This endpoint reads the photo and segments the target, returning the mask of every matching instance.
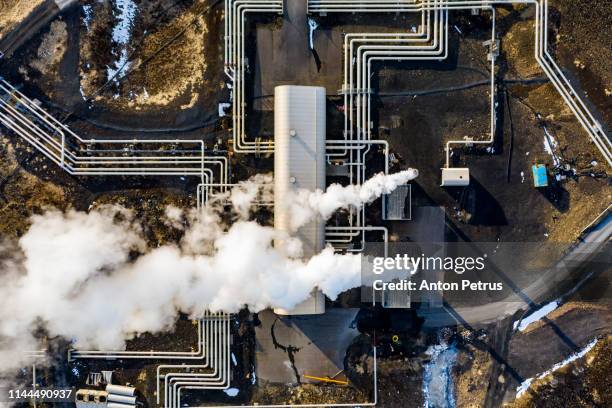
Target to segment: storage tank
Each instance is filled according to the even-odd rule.
[[[108,399],[109,403],[111,402],[134,405],[136,404],[137,400],[136,396],[131,396],[116,394],[108,394]]]
[[[111,384],[106,385],[106,392],[109,394],[113,394],[127,396],[134,396],[135,394],[136,389],[133,387],[124,386]]]
[[[277,230],[284,231],[299,238],[303,242],[304,258],[308,259],[323,249],[325,241],[325,222],[320,220],[312,220],[294,232],[291,228],[291,216],[288,203],[289,194],[296,189],[307,189],[313,191],[317,189],[325,189],[326,91],[324,87],[299,86],[288,85],[275,87],[275,129],[274,198],[274,225]],[[313,291],[312,296],[291,310],[274,309],[276,313],[286,315],[320,314],[325,312],[325,296],[319,291]],[[283,242],[276,241],[274,245],[282,250]]]

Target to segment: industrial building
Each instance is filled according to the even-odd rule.
[[[302,86],[280,86],[275,89],[274,120],[274,228],[299,238],[303,246],[303,258],[308,259],[322,250],[325,244],[325,220],[315,219],[302,226],[296,231],[292,230],[291,198],[295,196],[290,193],[302,189],[312,191],[326,189],[326,169],[325,150],[326,138],[326,88]],[[325,312],[325,300],[321,291],[315,291],[311,297],[290,311],[276,310],[278,314],[320,314]],[[275,245],[282,248],[283,242],[276,242]]]

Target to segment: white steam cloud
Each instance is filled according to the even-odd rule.
[[[332,214],[340,208],[359,207],[363,204],[370,203],[384,194],[390,193],[400,185],[405,184],[418,176],[418,171],[414,168],[389,175],[380,173],[369,179],[361,185],[353,185],[343,186],[339,184],[332,184],[325,191],[319,190],[314,191],[300,190],[290,198],[290,211],[292,215],[292,228],[296,229],[315,217],[330,218]]]
[[[269,227],[248,220],[250,210],[257,201],[270,199],[270,176],[259,176],[234,189],[227,196],[236,214],[236,221],[229,225],[222,223],[222,206],[211,205],[201,210],[184,210],[168,206],[165,221],[168,226],[182,231],[181,242],[148,249],[139,223],[131,211],[119,206],[105,206],[86,213],[72,210],[65,213],[53,210],[32,217],[30,230],[17,242],[22,259],[12,255],[1,263],[2,279],[0,286],[0,363],[7,369],[18,368],[25,362],[17,358],[22,350],[35,350],[40,347],[32,334],[37,327],[44,327],[51,337],[59,336],[73,340],[77,348],[94,349],[123,349],[126,341],[139,333],[164,331],[172,328],[180,311],[198,318],[205,310],[235,312],[247,305],[254,312],[270,307],[290,309],[308,297],[315,286],[333,299],[346,290],[360,285],[360,259],[358,255],[339,255],[330,246],[306,261],[300,258],[301,242]],[[360,187],[332,185],[326,192],[299,192],[295,198],[296,228],[314,217],[329,218],[337,209],[369,202],[415,177],[417,173],[411,170],[388,176],[377,175]],[[277,239],[291,242],[297,250],[288,255],[272,246]],[[0,254],[9,252],[8,248],[0,248]]]

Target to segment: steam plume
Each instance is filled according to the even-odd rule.
[[[372,177],[361,185],[353,185],[343,186],[339,184],[331,184],[325,191],[319,190],[313,192],[306,190],[298,190],[289,201],[290,209],[292,216],[292,226],[295,230],[314,217],[318,216],[328,220],[337,209],[352,207],[358,208],[364,204],[370,203],[382,195],[390,193],[400,185],[405,184],[418,176],[418,171],[413,168],[389,175],[380,173]]]
[[[65,213],[54,210],[32,217],[30,230],[17,242],[23,257],[8,257],[1,265],[3,275],[0,290],[0,361],[6,369],[17,368],[24,363],[17,358],[22,350],[39,348],[31,333],[36,327],[43,326],[50,336],[61,336],[74,341],[76,347],[87,349],[123,349],[126,341],[139,333],[164,331],[172,328],[180,311],[198,318],[205,310],[235,312],[247,305],[254,312],[270,307],[290,309],[308,297],[315,286],[332,299],[345,290],[360,285],[360,259],[358,255],[338,255],[330,246],[306,261],[299,257],[301,242],[269,227],[248,220],[248,213],[254,202],[269,193],[269,188],[260,185],[271,184],[269,176],[261,176],[234,189],[228,196],[238,220],[230,225],[223,225],[220,206],[189,210],[167,207],[166,224],[183,232],[180,242],[156,248],[147,248],[140,224],[131,211],[119,206],[105,206],[86,213],[72,210]],[[415,170],[387,176],[377,175],[360,187],[331,186],[326,192],[297,192],[295,210],[302,224],[315,217],[327,218],[340,208],[365,204],[416,176]],[[276,239],[290,241],[296,250],[293,255],[284,253],[272,246]]]

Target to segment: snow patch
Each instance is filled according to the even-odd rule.
[[[449,345],[443,342],[438,345],[430,346],[425,353],[431,356],[431,361],[424,366],[423,382],[424,408],[446,407],[450,408],[454,408],[455,404],[452,375],[451,376],[452,368],[456,360],[458,352],[456,348],[453,344]]]
[[[229,103],[220,103],[218,107],[218,111],[219,117],[222,117],[226,116],[225,110],[230,107],[231,107],[231,104]]]
[[[541,319],[549,314],[553,311],[558,308],[559,304],[557,300],[549,303],[522,319],[514,322],[514,330],[518,329],[519,331],[523,332],[530,324],[535,322]],[[549,236],[546,233],[545,236]]]
[[[553,162],[556,167],[560,164],[558,156],[554,153],[558,146],[558,142],[554,138],[547,130],[546,126],[543,127],[545,133],[544,140],[544,148],[545,152],[549,154],[553,158]]]
[[[225,394],[231,397],[234,397],[238,395],[239,391],[239,389],[237,388],[230,388],[225,390],[224,389]]]
[[[93,9],[91,5],[83,5],[82,8],[84,16],[83,21],[85,25],[87,31],[89,31],[93,17]]]
[[[313,36],[314,32],[319,25],[314,19],[310,18],[308,19],[309,31],[309,43],[310,49],[314,49],[313,38]]]
[[[539,380],[580,358],[584,357],[597,343],[599,339],[594,339],[589,343],[580,351],[571,355],[564,360],[554,365],[549,370],[545,371],[534,378],[529,378],[524,381],[517,387],[517,391],[516,398],[518,398],[527,391],[534,380]]]
[[[116,0],[116,7],[119,12],[117,19],[117,23],[114,27],[112,33],[112,39],[117,44],[117,48],[119,51],[119,59],[113,63],[113,65],[107,67],[107,80],[111,80],[117,74],[124,69],[129,69],[128,54],[127,46],[131,38],[131,31],[137,10],[137,7],[133,0]]]

